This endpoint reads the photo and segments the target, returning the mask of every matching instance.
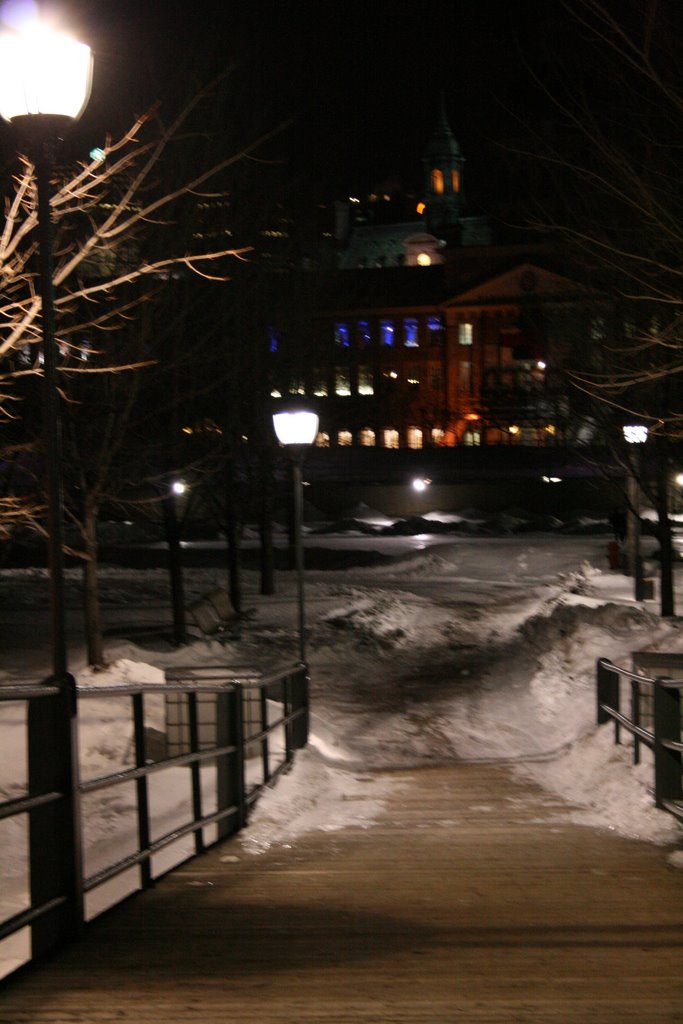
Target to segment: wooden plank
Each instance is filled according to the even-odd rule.
[[[571,824],[566,808],[537,788],[511,780],[502,769],[489,766],[451,766],[391,774],[397,783],[380,820],[370,827],[311,834],[254,858],[235,841],[217,847],[173,873],[151,890],[93,923],[83,941],[9,981],[0,997],[0,1023],[5,1024],[305,1024],[481,1024],[485,1022],[662,1024],[683,1021],[683,894],[680,874],[666,866],[666,850]]]

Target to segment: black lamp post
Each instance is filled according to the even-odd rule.
[[[303,523],[303,487],[302,464],[306,452],[314,442],[318,432],[318,415],[305,409],[277,413],[272,417],[277,438],[285,448],[292,462],[293,480],[295,560],[297,574],[298,596],[299,653],[301,663],[306,665],[305,626],[305,601],[304,594],[302,533]]]
[[[629,573],[634,577],[634,600],[639,601],[645,600],[645,591],[640,543],[641,528],[640,523],[640,484],[639,480],[640,462],[640,446],[646,442],[648,437],[648,428],[643,425],[628,425],[623,427],[623,437],[632,450],[627,480],[628,510],[627,515],[627,545]]]
[[[48,559],[50,578],[53,672],[56,681],[64,680],[67,673],[67,658],[64,608],[62,452],[60,404],[57,375],[53,273],[54,236],[50,205],[55,146],[60,137],[81,114],[89,99],[92,74],[92,55],[88,46],[46,28],[35,20],[26,23],[20,31],[4,30],[0,35],[0,115],[14,126],[21,144],[25,145],[35,166],[38,206],[39,269],[42,322],[43,383],[43,427],[48,517]]]

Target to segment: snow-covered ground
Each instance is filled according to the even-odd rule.
[[[405,536],[372,533],[386,527],[387,519],[367,511],[342,533],[308,534],[307,547],[379,552],[384,560],[373,566],[306,572],[307,648],[311,674],[312,721],[310,747],[298,755],[293,770],[259,801],[249,826],[235,843],[235,855],[253,855],[309,830],[372,826],[394,781],[387,769],[454,760],[495,760],[564,797],[575,822],[674,847],[683,834],[673,817],[654,808],[650,757],[634,769],[629,746],[614,747],[611,728],[595,726],[595,663],[600,655],[630,668],[632,651],[683,652],[683,619],[660,619],[656,600],[635,604],[632,581],[607,567],[608,532],[589,532],[510,532],[514,521],[498,519],[497,530],[476,530],[470,513],[468,530]],[[245,572],[247,616],[240,641],[200,641],[178,651],[169,643],[168,577],[164,570],[104,569],[101,576],[109,668],[96,674],[87,668],[79,639],[79,575],[69,570],[67,588],[72,669],[81,683],[96,686],[114,681],[163,681],[163,669],[180,664],[228,664],[263,668],[297,659],[297,587],[294,573],[279,572],[277,595],[260,596],[257,573]],[[31,643],[47,626],[47,584],[42,569],[0,571],[4,629],[0,681],[39,679],[50,671],[44,643]],[[111,702],[89,700],[84,708],[80,739],[82,770],[86,777],[122,761],[129,744],[129,728]],[[130,843],[132,795],[96,802],[88,813],[86,860],[95,867]],[[0,793],[16,795],[23,784],[23,733],[18,705],[0,706]],[[25,831],[21,822],[0,822],[0,855],[9,884],[0,903],[0,917],[23,904]],[[190,796],[186,779],[173,775],[153,794],[160,821],[172,822]],[[188,601],[226,582],[223,569],[189,569],[185,572]],[[683,569],[677,573],[678,608],[683,608]],[[443,526],[454,518],[433,512],[433,520]],[[164,728],[162,700],[154,727]],[[646,551],[657,547],[652,538],[644,538]]]

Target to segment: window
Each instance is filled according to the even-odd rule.
[[[359,366],[358,371],[358,395],[374,395],[374,384],[372,367],[368,366]]]
[[[389,449],[399,449],[399,437],[398,430],[387,428],[382,431],[383,439],[383,447]]]
[[[473,325],[470,323],[460,323],[458,326],[458,341],[461,346],[471,346],[473,343]]]
[[[280,338],[279,337],[279,332],[271,326],[272,327],[268,327],[268,333],[269,351],[272,355],[278,351]]]
[[[423,434],[422,430],[414,426],[408,426],[406,433],[406,438],[407,446],[412,449],[421,449],[423,446]]]
[[[372,343],[372,339],[369,321],[357,321],[357,336],[359,347],[367,347]]]
[[[469,393],[471,389],[471,380],[472,376],[471,371],[471,363],[463,361],[458,364],[458,380],[459,388],[462,393]]]
[[[424,267],[430,266],[432,262],[431,256],[425,252],[419,252],[416,258],[418,265]]]
[[[350,340],[349,327],[347,323],[337,322],[334,326],[334,341],[336,347],[346,348],[350,348]]]
[[[316,447],[326,448],[330,448],[330,437],[328,433],[324,432],[318,432],[315,442]]]
[[[392,320],[388,319],[380,319],[380,343],[385,346],[394,346],[394,325]]]
[[[452,191],[457,194],[460,190],[460,172],[456,169],[451,170],[451,179]]]
[[[478,430],[468,429],[463,436],[463,444],[470,446],[477,446],[481,444],[481,434]]]
[[[376,446],[376,436],[374,430],[367,428],[362,428],[359,432],[359,442],[361,446]]]
[[[419,347],[418,326],[418,322],[417,318],[411,317],[406,317],[403,322],[404,326],[404,345],[407,347]]]
[[[437,445],[443,445],[445,440],[445,432],[443,428],[435,427],[431,429],[431,438],[432,444]]]
[[[337,437],[337,442],[339,446],[352,446],[353,442],[352,432],[348,430],[339,430]]]
[[[296,377],[290,379],[288,390],[289,394],[305,395],[306,391],[305,387],[305,383],[302,378]]]
[[[319,369],[314,371],[313,380],[313,394],[317,397],[328,397],[328,383],[326,373]]]
[[[441,346],[443,342],[444,328],[443,321],[441,317],[437,315],[430,315],[427,320],[427,327],[430,346]]]
[[[444,183],[443,172],[439,169],[436,168],[431,171],[430,180],[431,178],[431,188],[434,193],[439,194],[443,194],[444,188]]]
[[[344,367],[335,367],[335,394],[339,396],[351,396],[351,391],[350,376],[348,368]]]

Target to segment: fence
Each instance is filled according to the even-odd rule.
[[[259,793],[289,766],[295,750],[306,745],[308,733],[308,680],[305,666],[299,664],[262,676],[252,672],[236,673],[225,666],[177,669],[167,675],[166,685],[145,684],[81,687],[70,677],[36,686],[0,685],[0,708],[9,721],[14,775],[0,790],[12,795],[0,802],[0,842],[6,865],[0,908],[0,976],[81,934],[86,922],[136,890],[144,889],[167,870],[242,828]],[[95,722],[107,717],[107,740],[94,767],[87,755]],[[115,749],[115,770],[100,770]],[[167,743],[166,733],[178,725],[172,745]],[[211,715],[201,713],[209,701]]]
[[[683,787],[681,697],[683,679],[674,679],[664,675],[650,676],[615,665],[607,659],[601,658],[597,664],[597,724],[613,721],[615,743],[621,743],[621,733],[624,729],[633,739],[633,758],[635,765],[640,762],[642,745],[652,751],[654,774],[654,796],[656,806],[667,811],[683,822]],[[664,667],[667,663],[660,660],[655,667]]]

